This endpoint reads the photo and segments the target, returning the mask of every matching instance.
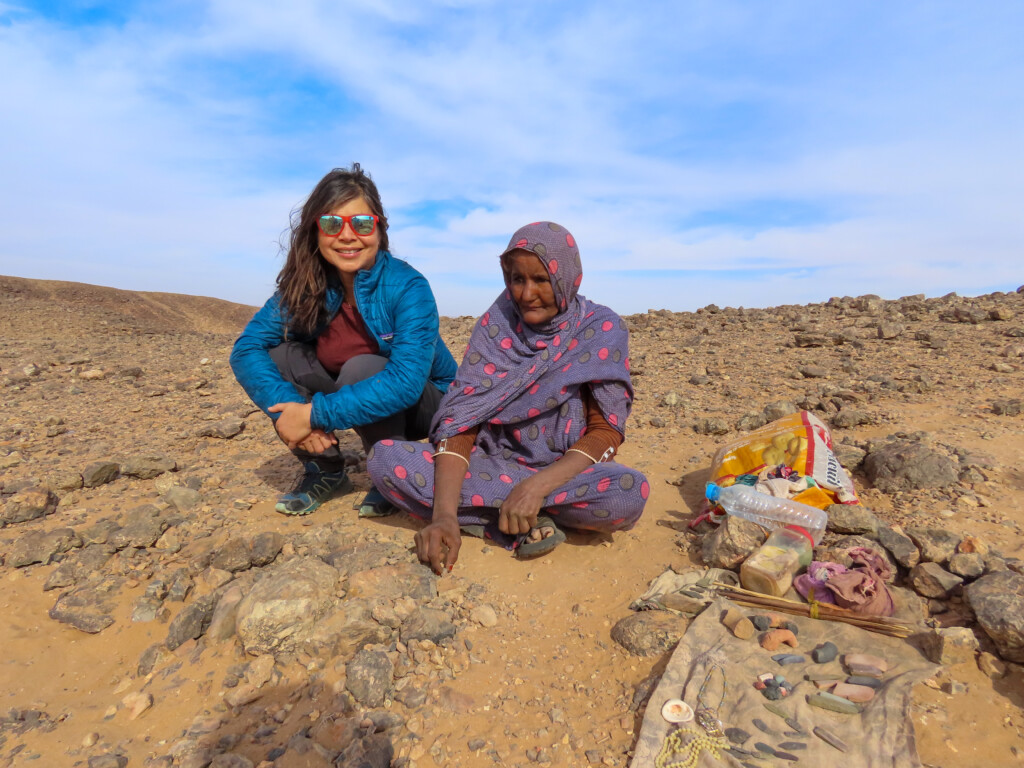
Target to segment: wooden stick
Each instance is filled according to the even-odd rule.
[[[902,638],[912,634],[912,629],[890,617],[865,617],[838,606],[823,605],[818,603],[817,619],[846,623],[879,633]],[[724,595],[734,602],[750,607],[770,608],[791,614],[811,617],[812,605],[783,598],[765,595],[715,581],[714,586],[724,591],[734,593]]]

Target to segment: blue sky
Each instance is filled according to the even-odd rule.
[[[375,177],[390,216],[392,250],[428,275],[443,315],[476,315],[486,308],[501,286],[496,256],[517,226],[537,219],[554,219],[574,232],[584,259],[583,293],[625,314],[656,308],[690,310],[709,304],[752,307],[824,301],[834,295],[979,294],[1024,284],[1024,53],[1024,4],[1017,2],[731,2],[500,2],[487,0],[211,1],[149,2],[0,2],[0,274],[213,296],[258,305],[269,295],[282,262],[279,243],[290,213],[328,169],[358,161]]]

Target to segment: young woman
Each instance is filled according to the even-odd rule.
[[[254,316],[235,343],[230,359],[235,376],[255,404],[272,418],[278,435],[304,464],[304,475],[294,490],[278,499],[276,511],[291,515],[307,515],[329,498],[351,487],[333,430],[354,428],[366,449],[383,438],[418,440],[426,436],[437,407],[456,370],[455,363],[439,334],[439,316],[429,284],[419,272],[389,253],[388,224],[375,183],[356,163],[349,169],[334,169],[318,183],[298,213],[293,213],[289,252],[277,280],[277,291]],[[365,512],[382,511],[387,504],[374,488],[363,502]]]
[[[576,294],[583,276],[578,249],[571,234],[557,224],[540,221],[516,231],[500,258],[506,289],[474,327],[465,357],[431,425],[434,446],[385,439],[375,445],[366,466],[377,487],[404,509],[431,522],[416,535],[418,557],[438,572],[451,569],[458,557],[462,532],[483,535],[529,558],[548,553],[564,539],[563,527],[602,531],[630,529],[642,513],[650,488],[642,474],[612,461],[622,440],[633,397],[628,361],[628,338],[625,324],[615,313]]]

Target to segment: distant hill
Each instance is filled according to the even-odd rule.
[[[237,334],[256,311],[254,307],[213,298],[169,293],[133,291],[71,282],[0,276],[0,326],[15,335],[48,335],[75,336],[100,332],[161,334],[190,333]]]

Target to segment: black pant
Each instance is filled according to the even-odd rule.
[[[318,360],[314,346],[297,342],[286,342],[270,350],[270,355],[282,376],[296,387],[302,397],[309,401],[314,393],[331,394],[346,386],[367,379],[383,370],[387,362],[387,358],[370,354],[358,355],[346,361],[335,379]],[[354,430],[360,437],[364,450],[368,450],[373,444],[382,439],[419,440],[428,435],[431,422],[443,394],[428,380],[418,401],[404,411],[394,414],[374,423],[354,426]],[[325,471],[340,469],[345,463],[338,446],[334,445],[322,454],[312,454],[298,448],[291,451],[302,461],[314,460]]]

